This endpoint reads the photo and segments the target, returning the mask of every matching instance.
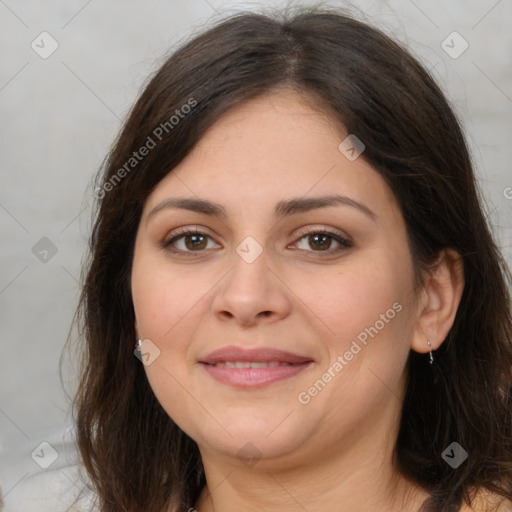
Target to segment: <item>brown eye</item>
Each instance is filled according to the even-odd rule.
[[[324,234],[314,234],[308,236],[308,242],[311,248],[318,248],[321,250],[327,250],[331,248],[332,241],[332,237]]]
[[[183,237],[185,241],[185,245],[189,250],[202,249],[206,248],[207,243],[206,242],[206,237],[202,235],[194,234],[192,235],[186,235]]]
[[[172,248],[173,252],[200,252],[208,248],[213,248],[208,246],[209,241],[212,240],[210,236],[202,232],[189,230],[184,230],[184,231],[168,240],[162,244],[164,248]]]
[[[306,234],[300,238],[297,244],[298,248],[303,250],[307,250],[311,252],[336,252],[353,246],[350,241],[337,234],[326,231],[315,231]],[[335,246],[333,249],[333,243]]]

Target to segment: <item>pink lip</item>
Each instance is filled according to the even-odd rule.
[[[276,361],[293,364],[299,364],[312,361],[311,358],[305,357],[289,352],[275,349],[270,347],[266,347],[250,349],[241,348],[234,346],[229,346],[216,350],[200,360],[201,363],[212,364],[229,361],[252,362],[261,362]]]
[[[212,378],[220,382],[231,386],[245,388],[255,388],[262,387],[281,380],[292,377],[309,367],[313,363],[312,359],[289,352],[266,347],[254,349],[243,349],[232,346],[228,346],[213,352],[199,361]],[[288,364],[284,366],[280,366],[261,368],[232,368],[223,366],[219,367],[213,365],[217,363],[226,361],[235,362],[268,362],[275,361]]]

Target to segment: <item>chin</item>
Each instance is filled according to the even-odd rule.
[[[254,464],[255,461],[259,461],[263,464],[266,459],[274,459],[288,456],[306,443],[311,436],[302,425],[288,425],[287,428],[275,421],[271,423],[267,421],[249,423],[243,421],[240,425],[235,422],[228,422],[228,433],[219,427],[205,430],[199,426],[188,434],[197,442],[201,450],[205,450],[216,453],[225,457],[237,459],[245,465]]]

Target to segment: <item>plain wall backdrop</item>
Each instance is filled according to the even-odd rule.
[[[1,136],[0,228],[2,232],[0,270],[0,334],[2,353],[0,360],[0,481],[5,495],[40,468],[31,454],[42,443],[70,424],[68,405],[59,377],[58,366],[78,297],[81,265],[90,231],[92,180],[144,81],[177,42],[226,15],[237,10],[286,5],[282,2],[224,2],[216,0],[137,1],[133,0],[45,0],[0,0],[0,29],[1,55],[0,80]],[[454,106],[465,128],[492,224],[508,261],[512,263],[512,59],[512,0],[388,0],[354,2],[349,10],[405,43],[432,72]],[[66,363],[64,385],[72,395],[76,385],[73,367]],[[339,1],[324,5],[347,7],[347,3]]]

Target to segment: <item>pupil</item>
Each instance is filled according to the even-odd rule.
[[[323,249],[328,249],[330,245],[328,241],[330,237],[326,235],[317,234],[312,236],[313,240],[313,244],[317,245]],[[319,242],[319,240],[323,240],[323,242]]]
[[[201,235],[189,235],[187,239],[188,243],[187,244],[188,248],[202,248],[201,246],[204,242],[204,237]]]

